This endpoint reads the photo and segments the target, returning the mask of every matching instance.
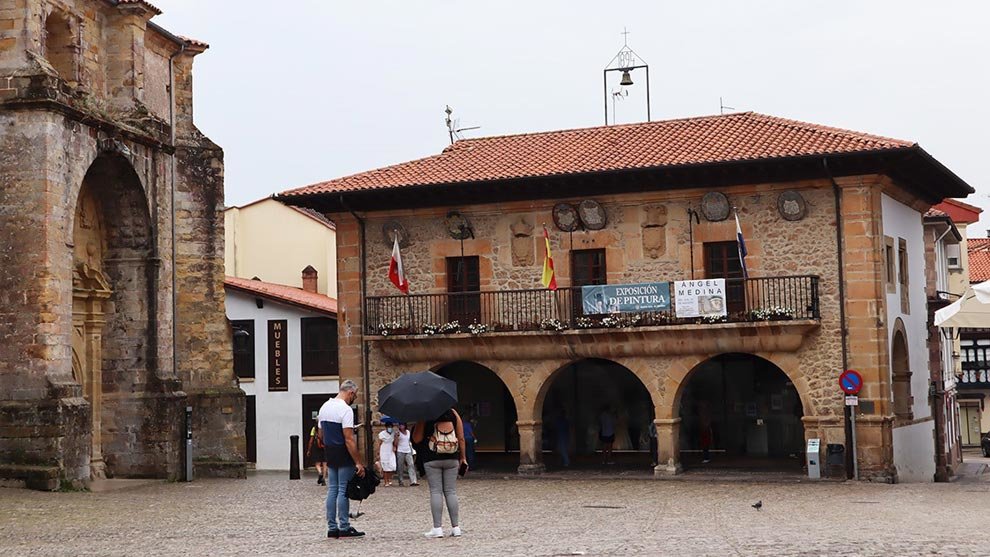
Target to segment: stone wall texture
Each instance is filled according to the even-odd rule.
[[[782,350],[772,337],[777,334],[752,325],[732,330],[729,325],[706,325],[686,337],[674,355],[660,345],[649,355],[624,355],[621,348],[595,349],[606,344],[652,343],[649,336],[630,337],[611,331],[569,331],[562,333],[486,333],[480,337],[461,335],[459,340],[421,337],[413,341],[371,335],[368,361],[371,394],[404,371],[436,367],[460,359],[470,359],[488,367],[500,377],[514,397],[523,449],[522,464],[538,466],[542,398],[555,372],[580,357],[607,357],[636,373],[653,397],[659,430],[670,437],[660,447],[675,469],[680,387],[696,365],[734,346],[773,362],[787,374],[802,397],[806,438],[821,437],[823,443],[845,443],[843,397],[836,380],[844,365],[860,370],[866,379],[863,401],[874,406],[857,425],[861,476],[882,481],[894,480],[884,307],[879,197],[882,191],[905,198],[906,194],[883,175],[839,178],[848,336],[847,362],[843,362],[839,300],[839,275],[835,191],[830,180],[754,184],[721,188],[738,212],[748,251],[747,264],[751,277],[818,275],[821,320],[800,332],[799,344]],[[703,242],[735,240],[735,220],[694,224],[693,244],[689,241],[688,208],[698,209],[706,188],[593,197],[606,208],[609,224],[601,231],[560,232],[552,225],[552,207],[561,200],[576,204],[580,199],[556,199],[362,214],[366,236],[366,287],[368,296],[397,295],[387,273],[392,245],[381,233],[385,222],[396,221],[404,228],[409,244],[401,252],[411,294],[446,292],[445,256],[479,255],[481,290],[540,289],[543,247],[542,224],[548,226],[559,286],[570,285],[569,253],[572,249],[605,248],[609,284],[691,279],[692,248],[695,276],[704,277]],[[337,224],[342,377],[361,381],[361,224],[350,214],[331,214]],[[794,222],[783,219],[777,210],[778,195],[787,189],[800,192],[807,204],[807,216]],[[470,220],[475,238],[458,241],[447,235],[443,217],[454,208]],[[643,222],[662,214],[661,241],[654,226],[646,243]],[[529,247],[517,243],[532,241],[535,257],[522,266],[512,250],[525,254]],[[529,238],[519,239],[511,227],[521,220],[533,228]]]
[[[192,63],[205,46],[192,41],[184,46],[148,26],[153,10],[140,3],[114,5],[98,0],[17,0],[0,5],[0,215],[0,441],[0,478],[44,489],[85,482],[95,473],[94,430],[107,476],[177,478],[183,461],[183,416],[186,405],[194,407],[194,453],[202,475],[210,472],[238,476],[244,473],[244,403],[233,376],[229,335],[223,311],[223,151],[195,128],[192,119]],[[102,259],[81,267],[73,229],[83,185],[98,206],[96,220],[102,223]],[[100,349],[95,384],[85,382],[74,339],[85,326]],[[109,296],[94,310],[80,302],[80,278],[94,268],[109,284]],[[175,55],[175,128],[169,122],[169,57]],[[173,293],[177,299],[177,342],[173,342]],[[172,289],[173,268],[178,289]]]

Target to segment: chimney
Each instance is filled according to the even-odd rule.
[[[312,266],[308,266],[302,270],[302,278],[303,290],[308,292],[317,293],[318,275],[317,271]]]

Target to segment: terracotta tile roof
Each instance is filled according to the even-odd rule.
[[[633,124],[459,140],[437,155],[340,178],[288,191],[283,196],[398,188],[406,186],[466,183],[533,177],[569,175],[672,166],[685,166],[806,156],[904,149],[916,146],[910,142],[748,112]]]
[[[275,301],[330,315],[337,316],[337,300],[322,294],[309,292],[300,288],[250,279],[227,276],[224,281],[225,287],[255,295]]]
[[[336,230],[336,226],[334,222],[326,217],[325,215],[313,209],[305,207],[290,206],[289,207],[306,216],[316,221],[333,230]]]
[[[932,207],[925,213],[924,217],[948,217],[947,213],[934,207]]]
[[[983,211],[981,208],[968,204],[957,199],[947,198],[940,203],[932,207],[947,214],[955,223],[966,224],[971,224],[979,221],[980,215]]]
[[[967,239],[969,278],[970,283],[976,283],[990,280],[990,238],[971,238]]]

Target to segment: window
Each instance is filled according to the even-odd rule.
[[[737,241],[729,241],[725,242],[704,242],[704,254],[706,274],[706,278],[726,278],[726,298],[728,314],[745,311],[745,298],[742,266],[740,261]]]
[[[607,284],[606,259],[606,254],[604,249],[588,249],[584,250],[573,250],[571,253],[571,279],[572,286],[582,286]]]
[[[585,250],[572,250],[570,259],[571,267],[571,283],[573,287],[607,284],[606,253],[604,249],[587,249]],[[584,313],[581,289],[575,288],[572,294],[574,311],[580,315]]]
[[[888,294],[896,292],[897,277],[896,274],[896,263],[893,238],[884,236],[884,253],[885,275],[885,280]]]
[[[238,320],[230,322],[233,334],[233,350],[234,370],[237,377],[244,379],[253,379],[255,376],[255,347],[254,324],[254,320]]]
[[[44,56],[57,72],[61,78],[69,82],[74,82],[77,78],[75,69],[76,65],[76,42],[73,36],[72,26],[68,18],[63,14],[54,10],[47,18],[45,22],[44,51]]]
[[[338,351],[337,320],[333,318],[320,317],[318,318],[301,318],[302,365],[302,377],[338,375]]]
[[[961,252],[959,244],[947,244],[946,249],[947,267],[950,269],[961,269]]]
[[[909,273],[908,256],[906,240],[902,238],[898,238],[898,277],[900,288],[901,312],[905,314],[910,314],[909,295]]]
[[[481,301],[480,296],[480,273],[478,256],[465,256],[463,257],[446,257],[447,292],[454,295],[448,296],[448,321],[457,321],[464,327],[480,320]]]

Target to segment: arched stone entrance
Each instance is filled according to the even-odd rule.
[[[902,421],[910,421],[913,417],[913,399],[911,386],[912,374],[904,322],[898,317],[894,324],[894,331],[891,346],[891,374],[892,404],[895,418]]]
[[[536,399],[542,422],[540,447],[554,455],[549,461],[555,467],[579,466],[590,467],[615,464],[636,468],[649,468],[651,461],[651,423],[655,416],[654,403],[650,392],[634,371],[611,360],[591,358],[574,361],[561,367],[545,380]],[[611,460],[605,462],[602,450],[608,440],[601,439],[603,427],[607,428],[614,438]]]
[[[90,404],[92,441],[90,471],[92,479],[114,475],[114,463],[119,460],[129,461],[127,424],[143,423],[147,419],[139,405],[123,403],[123,398],[145,390],[152,377],[150,370],[156,355],[149,317],[155,315],[156,294],[152,290],[152,234],[147,202],[138,177],[128,161],[120,156],[102,155],[95,160],[87,171],[77,198],[73,224],[73,294],[72,375],[82,385],[84,395]]]
[[[475,468],[515,466],[519,445],[518,414],[514,397],[498,374],[484,365],[470,361],[455,361],[432,368],[434,372],[456,382],[458,386],[458,411],[463,418],[471,422],[477,439]]]
[[[806,412],[799,390],[786,372],[771,361],[752,354],[728,353],[711,358],[697,365],[679,385],[674,402],[679,426],[676,442],[680,452],[680,465],[686,468],[733,468],[790,470],[799,471],[802,464],[802,453],[805,436],[802,418]]]

